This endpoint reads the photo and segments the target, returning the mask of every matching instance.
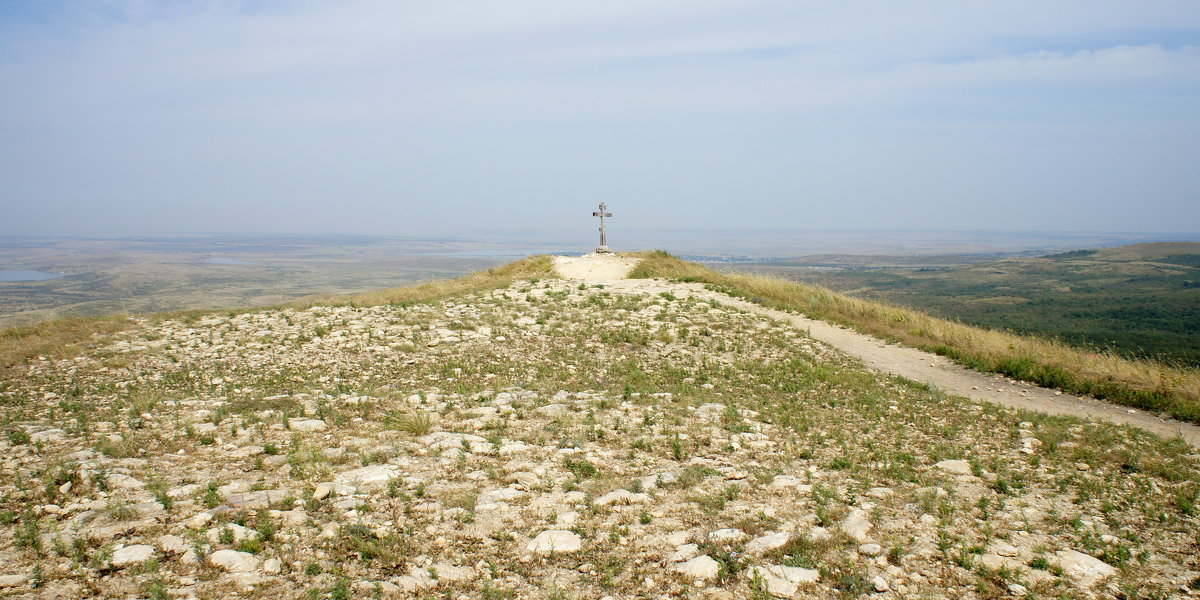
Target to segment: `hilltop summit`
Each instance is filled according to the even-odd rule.
[[[704,598],[975,598],[1043,596],[1141,597],[1200,587],[1200,530],[1196,518],[1200,471],[1194,448],[1135,429],[972,402],[909,380],[880,374],[793,326],[723,302],[698,283],[619,279],[634,266],[627,257],[558,259],[560,278],[540,275],[435,301],[323,305],[138,320],[136,327],[101,339],[77,356],[44,356],[7,372],[0,388],[5,414],[1,497],[0,594],[6,597],[349,597]]]

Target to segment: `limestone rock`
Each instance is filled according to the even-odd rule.
[[[119,568],[141,564],[145,562],[154,556],[154,547],[147,545],[130,545],[115,551],[112,556],[111,562],[112,566]]]
[[[174,535],[165,535],[158,539],[158,548],[165,554],[184,554],[192,547],[186,539],[180,536]]]
[[[213,544],[219,543],[222,536],[228,536],[232,538],[232,543],[238,543],[247,539],[256,539],[261,537],[261,534],[257,531],[234,523],[230,523],[209,529],[206,533],[206,538]]]
[[[791,540],[791,534],[784,532],[773,532],[754,539],[747,543],[745,547],[745,552],[752,555],[760,555],[783,546]]]
[[[944,460],[935,464],[935,467],[944,471],[958,475],[973,475],[970,464],[965,460]]]
[[[796,488],[802,484],[802,481],[796,477],[788,475],[776,475],[768,486],[772,488]]]
[[[712,558],[706,555],[701,555],[685,562],[679,563],[674,566],[674,570],[682,574],[695,580],[712,580],[716,579],[719,572],[719,564]]]
[[[528,495],[527,492],[509,487],[505,487],[487,491],[480,494],[475,501],[477,505],[493,504],[499,502],[509,502]]]
[[[699,548],[697,544],[689,543],[678,547],[669,559],[673,562],[680,562],[687,561],[699,555]]]
[[[327,425],[323,420],[315,419],[292,419],[288,421],[288,427],[291,431],[302,432],[316,432],[327,430]]]
[[[32,442],[56,442],[66,440],[68,436],[64,430],[56,428],[51,428],[29,433],[29,437]]]
[[[869,541],[868,533],[870,532],[873,526],[868,517],[868,513],[864,510],[860,508],[854,508],[840,526],[843,531],[857,541],[861,543],[865,543]]]
[[[20,574],[13,574],[9,575],[0,576],[0,589],[11,588],[22,586],[28,581],[29,577],[28,575]]]
[[[873,588],[877,593],[881,593],[886,592],[890,590],[890,586],[886,580],[881,576],[875,576],[871,581]]]
[[[1115,575],[1118,571],[1113,567],[1089,555],[1073,550],[1060,550],[1055,553],[1061,567],[1066,575],[1076,580],[1083,587],[1090,587],[1100,580]]]
[[[582,538],[573,532],[562,530],[549,530],[541,533],[527,545],[528,550],[537,554],[570,553],[579,551],[582,547]]]
[[[383,487],[389,480],[399,478],[402,474],[399,468],[392,465],[371,465],[338,474],[335,478],[336,483],[348,484],[363,488]]]
[[[990,547],[991,551],[996,554],[1003,557],[1017,557],[1019,554],[1019,549],[1009,543],[1002,540],[996,540]]]
[[[614,504],[618,505],[643,504],[651,502],[651,498],[648,494],[642,493],[633,493],[623,489],[619,489],[603,495],[595,500],[595,504],[601,506],[605,506]]]
[[[250,573],[258,570],[261,564],[261,560],[252,554],[228,549],[215,551],[207,557],[207,562],[211,565],[232,573]]]
[[[1002,568],[1009,569],[1019,568],[1023,566],[1021,562],[1015,558],[1002,556],[994,553],[986,553],[979,557],[980,564],[992,570],[998,570]]]
[[[186,528],[193,530],[199,530],[204,528],[214,518],[212,513],[207,511],[198,514],[190,518],[186,523]]]
[[[747,572],[746,577],[753,582],[756,578],[762,581],[767,592],[774,596],[782,598],[790,598],[795,596],[801,584],[817,582],[819,578],[819,571],[812,569],[808,569],[778,565],[764,567],[754,567]]]
[[[711,532],[707,536],[709,540],[716,543],[735,542],[740,541],[748,537],[741,529],[722,529]]]
[[[247,492],[238,492],[229,494],[227,498],[228,504],[233,507],[238,508],[256,509],[268,507],[273,504],[277,504],[290,494],[285,490],[277,490],[263,490]]]

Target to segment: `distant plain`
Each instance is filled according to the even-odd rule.
[[[0,328],[31,324],[55,317],[157,312],[190,309],[231,309],[271,305],[310,295],[357,292],[461,275],[539,253],[578,255],[592,250],[596,233],[593,227],[558,230],[444,233],[415,236],[289,235],[281,234],[179,234],[96,239],[39,237],[0,237],[0,270],[35,270],[64,276],[40,281],[0,281]],[[1095,233],[808,230],[623,230],[618,226],[610,230],[610,242],[616,250],[668,249],[688,259],[733,267],[763,265],[788,270],[789,261],[810,261],[792,270],[827,274],[817,282],[846,289],[838,275],[851,268],[932,268],[1139,242],[1188,239],[1178,235]]]
[[[1077,250],[1037,257],[1012,257],[999,260],[983,256],[847,256],[825,255],[739,266],[821,286],[863,298],[884,301],[973,325],[1056,338],[1076,345],[1200,367],[1200,242],[1163,242],[1090,250]]]

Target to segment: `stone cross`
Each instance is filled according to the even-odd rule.
[[[606,231],[605,218],[614,216],[611,213],[607,212],[605,203],[600,203],[598,212],[593,212],[593,217],[600,217],[600,244],[596,251],[598,253],[609,253],[611,252],[606,243]]]

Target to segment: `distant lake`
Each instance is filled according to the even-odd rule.
[[[46,272],[35,270],[6,270],[0,269],[0,282],[39,281],[47,280],[62,277],[64,274]]]
[[[205,261],[208,264],[235,265],[254,265],[255,263],[226,258],[210,258]]]

